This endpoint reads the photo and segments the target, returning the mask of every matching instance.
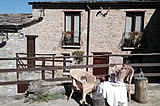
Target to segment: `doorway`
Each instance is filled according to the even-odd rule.
[[[27,57],[34,57],[35,55],[35,41],[36,37],[39,37],[36,35],[26,35],[27,39]],[[27,61],[28,67],[29,68],[36,66],[35,65],[35,61],[33,60],[29,60]]]
[[[31,57],[35,56],[35,38],[39,36],[35,35],[26,35],[27,39],[27,57]],[[18,93],[23,93],[27,90],[29,83],[25,83],[27,84],[17,84],[17,87]],[[35,60],[27,60],[28,69],[29,68],[36,66],[35,65]]]
[[[102,57],[96,56],[98,57],[94,57],[93,60],[93,65],[98,64],[109,64],[109,56],[100,56]],[[106,77],[106,74],[109,74],[109,67],[103,67],[101,68],[93,68],[93,75],[96,75],[94,76],[99,75],[105,75]],[[111,54],[111,52],[93,52],[93,55],[100,55]]]

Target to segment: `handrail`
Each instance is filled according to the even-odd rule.
[[[160,53],[138,53],[136,54],[111,54],[97,55],[92,55],[86,56],[88,55],[80,56],[54,56],[55,59],[56,58],[68,58],[71,57],[69,58],[82,57],[98,57],[113,56],[119,56],[123,57],[130,56],[160,56]],[[49,59],[54,58],[52,57],[15,57],[11,58],[0,58],[0,60],[11,60],[22,59],[26,60],[31,59],[40,59],[41,61],[41,58],[45,58]]]
[[[17,69],[22,72],[25,71],[23,72],[28,71],[34,71],[49,70],[54,70],[65,69],[69,69],[84,68],[98,68],[109,67],[113,67],[115,65],[123,65],[121,64],[97,64],[93,65],[79,65],[65,66],[46,66],[38,68],[33,68],[21,69]],[[130,65],[134,67],[160,67],[160,63],[130,63],[132,64],[128,64],[126,65]],[[0,69],[0,73],[11,72],[18,72],[14,69]]]
[[[37,55],[52,55],[52,56],[57,54],[51,54],[43,53],[41,54],[34,54]],[[32,53],[17,53],[19,56],[19,54],[22,55],[30,55]]]
[[[130,56],[128,57],[133,56],[160,56],[160,53],[139,53],[135,54],[110,54],[96,55],[92,55],[86,56],[88,55],[80,56],[55,56],[55,58],[68,58],[71,57],[69,58],[82,57],[99,57],[112,56],[119,56],[123,57]]]
[[[29,60],[31,59],[37,61],[41,61],[45,64],[41,65],[35,65],[35,67],[20,68],[14,69],[0,69],[0,73],[17,72],[17,76],[19,72],[26,72],[31,71],[35,72],[37,71],[44,72],[46,70],[53,71],[53,74],[55,70],[58,71],[56,70],[68,69],[85,68],[98,68],[109,67],[113,67],[115,65],[123,65],[121,64],[98,64],[80,65],[64,66],[56,66],[52,65],[50,66],[47,64],[44,63],[47,61],[53,61],[53,63],[56,62],[67,62],[67,60],[62,60],[62,59],[67,57],[71,58],[80,57],[99,57],[116,56],[124,57],[135,56],[160,56],[160,53],[141,53],[137,54],[111,54],[97,55],[81,56],[59,56],[53,55],[55,56],[51,55],[54,57],[44,56],[46,57],[21,57],[5,58],[0,58],[0,60]],[[147,67],[160,67],[160,63],[128,63],[128,65],[132,65],[131,66],[140,68]],[[160,75],[160,73],[158,74],[154,73],[156,74],[151,75],[153,74],[146,74],[147,77],[147,75],[150,76],[156,76]],[[27,66],[30,66],[26,63],[27,64],[22,63],[21,62],[21,66],[22,64],[26,67]],[[19,81],[19,77],[17,77],[18,82]],[[45,75],[43,78],[45,79]],[[6,84],[8,83],[4,83],[2,84]],[[145,75],[145,72],[144,73]],[[44,73],[43,74],[44,76]]]

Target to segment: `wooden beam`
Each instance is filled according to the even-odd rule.
[[[149,77],[160,77],[160,73],[144,73],[143,72],[144,76]],[[134,76],[137,77],[139,76],[139,73],[135,73]]]
[[[24,80],[22,81],[10,81],[6,82],[8,81],[4,82],[0,82],[0,85],[7,85],[20,84],[27,84],[32,81],[36,81],[34,80]],[[67,81],[71,81],[71,78],[57,78],[53,79],[47,79],[44,81],[65,81],[63,82]]]
[[[80,65],[66,66],[47,66],[39,68],[33,68],[19,69],[0,69],[0,73],[11,72],[17,72],[17,70],[20,72],[31,71],[35,71],[50,70],[54,70],[65,69],[69,69],[84,68],[96,68],[109,67],[113,67],[115,65],[123,65],[121,64],[98,64],[94,65]],[[134,67],[160,67],[160,63],[134,63],[130,64],[127,65],[130,65]]]
[[[83,56],[56,56],[53,58],[62,58],[67,57],[65,58],[69,57],[68,58],[83,57],[99,57],[103,56],[101,57],[108,56],[119,56],[123,57],[130,56],[160,56],[160,53],[139,53],[137,54],[111,54],[97,55]],[[19,57],[15,58],[17,57],[9,58],[0,58],[0,60],[14,60],[18,59],[27,60],[32,59],[37,60],[41,60],[41,62],[43,58],[46,58],[46,60],[49,59],[54,59],[51,57],[46,56],[48,57]]]

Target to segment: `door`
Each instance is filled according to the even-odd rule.
[[[35,38],[39,36],[33,35],[26,35],[27,39],[27,57],[31,57],[35,56]],[[28,68],[34,67],[35,65],[35,60],[28,60],[27,62],[28,64]]]
[[[98,64],[109,64],[109,56],[105,56],[103,57],[94,57],[93,60],[93,65]],[[109,71],[109,67],[104,67],[100,68],[93,68],[93,75],[107,75]],[[112,53],[106,52],[93,52],[93,55],[99,55],[110,54]]]
[[[30,57],[35,56],[35,38],[39,36],[33,35],[26,35],[27,39],[27,57]],[[24,83],[26,84],[17,84],[17,87],[18,93],[23,93],[27,90],[29,83]],[[34,67],[35,65],[35,60],[28,60],[27,62],[28,68]]]

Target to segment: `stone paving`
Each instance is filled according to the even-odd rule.
[[[160,84],[149,84],[148,89],[148,103],[145,104],[141,104],[136,102],[132,100],[129,104],[129,106],[160,106]]]
[[[16,96],[7,98],[9,97],[1,97],[0,102],[0,106],[80,106],[74,99],[70,99],[68,102],[66,98],[62,99],[53,100],[48,102],[32,103],[28,104],[30,103],[24,103],[24,100],[23,95],[20,95]],[[133,100],[130,102],[129,102],[128,106],[160,106],[160,84],[149,84],[148,89],[148,103],[144,104],[141,104]]]

